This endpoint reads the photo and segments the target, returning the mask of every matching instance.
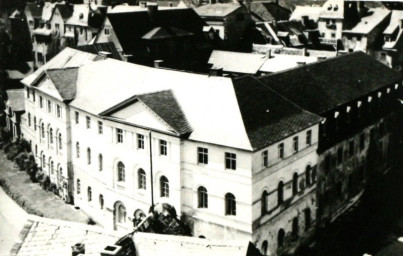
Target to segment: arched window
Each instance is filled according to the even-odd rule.
[[[311,173],[312,169],[310,165],[309,164],[306,168],[305,174],[306,178],[305,176],[306,180],[306,187],[310,186],[311,184]]]
[[[99,154],[98,157],[99,171],[102,171],[103,169],[103,158],[102,154]]]
[[[62,182],[62,176],[63,172],[62,171],[62,167],[60,167],[59,170],[59,176],[58,174],[59,178],[59,183]]]
[[[91,149],[89,148],[87,148],[87,163],[88,165],[91,164]]]
[[[50,173],[53,174],[54,174],[54,162],[50,160],[49,163],[50,161],[50,168],[49,166],[50,170]]]
[[[299,228],[298,217],[294,217],[292,223],[292,236],[297,237],[298,237],[299,232]]]
[[[298,192],[298,173],[294,173],[293,177],[292,188],[293,195],[296,195]]]
[[[124,182],[125,180],[125,166],[122,162],[118,162],[118,166],[117,164],[118,170],[118,181],[120,182]]]
[[[80,147],[79,142],[76,142],[76,158],[79,158],[80,156]]]
[[[161,197],[169,197],[169,183],[168,179],[164,176],[163,175],[160,179],[160,187]]]
[[[280,229],[278,233],[277,244],[278,242],[278,248],[280,248],[284,246],[284,242],[285,232],[283,229]]]
[[[117,222],[120,223],[125,223],[126,221],[126,209],[124,205],[123,204],[119,204],[117,208]]]
[[[312,184],[315,183],[317,179],[317,175],[316,168],[312,168],[311,175],[311,180]]]
[[[198,208],[208,208],[208,196],[207,189],[205,187],[201,186],[198,189]]]
[[[46,165],[46,157],[44,154],[42,157],[42,169],[44,169]]]
[[[45,138],[45,132],[44,123],[42,123],[41,126],[41,132],[42,138]]]
[[[234,195],[230,193],[227,193],[225,196],[225,211],[226,215],[236,215],[236,200]]]
[[[104,207],[104,199],[102,194],[100,194],[99,197],[99,205],[100,209],[103,209]]]
[[[62,148],[62,136],[60,132],[58,135],[58,142],[59,150],[63,149]]]
[[[268,243],[266,239],[262,244],[262,246],[261,251],[262,255],[267,255]]]
[[[91,187],[88,187],[87,192],[87,194],[88,202],[92,201],[92,191]]]
[[[50,144],[53,144],[53,129],[51,128],[49,128],[49,140]]]
[[[138,172],[138,188],[141,189],[146,189],[146,174],[144,170],[143,169],[139,169]]]
[[[280,180],[278,187],[278,205],[281,205],[283,203],[284,199],[284,183],[281,181]]]
[[[80,194],[81,192],[81,186],[80,179],[77,179],[77,189],[76,187],[77,194]]]
[[[267,212],[268,206],[268,192],[266,190],[262,193],[261,204],[261,214],[263,215]]]

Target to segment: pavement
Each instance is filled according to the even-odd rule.
[[[27,220],[28,214],[11,199],[4,191],[0,186],[0,256],[5,256],[9,255],[9,253],[15,242],[19,240],[19,234]]]

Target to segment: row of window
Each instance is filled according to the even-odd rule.
[[[55,105],[56,111],[55,113],[58,118],[61,118],[62,116],[62,110],[60,105],[55,103],[51,103],[53,102],[49,100],[46,100],[46,109],[48,113],[52,113],[53,105]],[[29,100],[31,97],[31,90],[32,92],[32,101],[35,102],[36,102],[36,95],[35,90],[32,90],[28,87],[26,87],[26,91],[27,97]],[[44,104],[45,101],[42,96],[39,96],[39,104],[40,108],[44,108],[45,107]]]
[[[39,125],[40,133],[40,137],[43,139],[45,139],[45,133],[47,132],[48,134],[48,141],[50,145],[54,144],[54,140],[56,137],[57,148],[62,151],[63,145],[62,135],[63,134],[59,133],[55,136],[54,137],[54,132],[52,127],[50,126],[49,125],[47,130],[45,128],[45,124],[43,123],[41,123],[40,127]],[[33,126],[35,132],[37,129],[37,122],[36,117],[33,118],[34,121]],[[31,127],[31,115],[32,114],[28,113],[28,126]]]
[[[236,215],[236,200],[235,196],[231,193],[227,193],[225,196],[225,214],[228,215]],[[198,208],[208,208],[208,193],[206,188],[202,186],[201,186],[197,189],[197,193],[198,203],[197,201]]]

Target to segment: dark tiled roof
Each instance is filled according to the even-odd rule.
[[[270,88],[251,76],[247,76],[234,80],[234,87],[240,110],[243,120],[245,128],[252,146],[255,150],[260,149],[284,138],[287,137],[320,121],[320,117],[304,110],[275,92]]]
[[[58,8],[58,9],[64,21],[65,21],[72,16],[73,12],[73,5],[59,4],[55,6]]]
[[[121,57],[118,52],[114,44],[115,43],[109,42],[107,43],[98,43],[89,45],[85,45],[77,46],[76,49],[82,51],[94,54],[97,54],[102,51],[111,53],[110,57],[109,55],[108,57],[119,60],[121,60]]]
[[[186,117],[177,101],[176,100],[171,90],[166,91],[162,91],[148,94],[138,95],[137,98],[151,109],[155,113],[177,132],[181,135],[187,134],[192,132],[192,129],[186,118]]]
[[[36,18],[41,18],[42,16],[42,7],[36,3],[34,2],[28,2],[27,1],[26,6],[29,10],[30,11],[32,16]]]
[[[390,85],[402,79],[402,75],[362,52],[356,52],[311,64],[291,70],[259,78],[260,81],[269,86],[279,93],[296,103],[303,108],[309,111],[320,115],[340,105],[342,105],[359,98],[385,86]]]
[[[75,98],[76,92],[76,84],[78,73],[78,68],[66,68],[62,69],[50,69],[46,71],[47,76],[51,79],[52,82],[55,86],[63,100],[72,100]]]
[[[194,34],[193,33],[172,27],[156,27],[147,33],[141,38],[143,39],[150,40],[154,40],[170,38],[175,38],[182,37],[191,36]]]
[[[130,54],[146,51],[145,44],[141,37],[154,28],[162,26],[173,27],[190,32],[203,38],[202,28],[207,24],[195,13],[194,9],[167,9],[165,10],[158,10],[154,18],[151,18],[147,11],[124,13],[109,13],[107,16],[110,21],[118,39],[125,52]]]
[[[250,10],[251,12],[256,14],[260,19],[258,19],[264,21],[281,20],[289,20],[291,12],[291,11],[275,3],[271,2],[251,2],[250,5]]]

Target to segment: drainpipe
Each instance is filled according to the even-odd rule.
[[[152,138],[151,136],[152,134],[150,129],[149,134],[149,139],[150,155],[150,173],[151,189],[151,205],[153,208],[154,204],[154,199],[153,182],[153,170],[152,153]]]

